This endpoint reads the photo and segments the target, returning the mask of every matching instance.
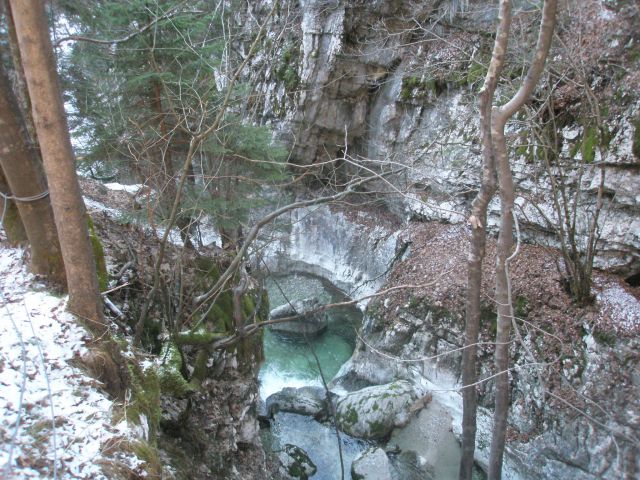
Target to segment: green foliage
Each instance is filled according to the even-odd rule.
[[[611,347],[615,346],[616,341],[616,337],[615,333],[611,331],[607,331],[602,328],[597,327],[593,331],[593,336],[596,341],[602,345],[606,346]]]
[[[514,310],[515,316],[521,319],[525,318],[528,314],[529,310],[529,302],[526,297],[522,295],[518,295],[515,300],[514,305]]]
[[[487,67],[489,59],[486,63],[479,61],[472,62],[468,68],[466,78],[466,82],[468,86],[473,87],[475,84],[483,82],[487,72]]]
[[[581,155],[582,161],[588,164],[593,163],[597,152],[601,149],[605,150],[608,148],[612,138],[611,132],[604,126],[600,129],[590,123],[584,127],[584,131],[582,135],[578,137],[570,152],[571,157],[574,159],[579,151]]]
[[[582,158],[585,163],[593,163],[595,158],[596,148],[598,140],[597,130],[594,126],[590,126],[586,129],[580,149],[581,150]]]
[[[420,100],[431,100],[436,96],[446,89],[446,84],[434,78],[426,80],[416,76],[409,76],[407,77],[403,77],[401,90],[400,94],[400,98],[405,101],[413,99]]]
[[[141,425],[145,420],[149,428],[149,440],[152,445],[155,445],[158,433],[160,417],[161,413],[160,408],[160,381],[155,368],[148,368],[144,371],[136,364],[132,361],[129,361],[128,366],[130,378],[131,400],[124,410],[128,421],[137,425]]]
[[[211,169],[219,172],[219,181],[211,185],[210,190],[211,195],[203,197],[199,192],[192,191],[185,202],[185,208],[200,210],[214,218],[221,229],[234,229],[248,220],[248,215],[252,210],[266,205],[267,201],[261,195],[261,186],[279,184],[287,178],[286,163],[287,153],[285,149],[272,145],[271,132],[268,128],[249,125],[243,125],[239,119],[230,118],[228,126],[220,130],[216,136],[208,139],[203,150],[211,156]]]
[[[220,71],[232,70],[241,57],[223,56],[237,51],[224,43],[231,34],[237,42],[252,40],[241,28],[237,31],[224,31],[217,12],[208,1],[182,2],[178,0],[159,0],[150,4],[147,0],[89,0],[81,3],[63,0],[59,3],[67,19],[80,35],[98,39],[128,39],[118,43],[74,42],[69,55],[63,59],[63,74],[66,97],[78,113],[71,123],[76,137],[84,142],[84,158],[87,163],[99,162],[103,165],[117,165],[119,171],[129,171],[158,192],[159,207],[153,211],[161,217],[168,214],[177,173],[196,129],[205,129],[217,118],[225,91],[220,91]],[[201,161],[203,182],[188,181],[180,215],[186,220],[204,213],[212,216],[221,232],[234,231],[247,219],[250,210],[262,206],[261,185],[279,183],[285,178],[284,162],[287,152],[273,144],[271,132],[267,128],[244,124],[240,117],[229,114],[224,117],[220,127],[206,139],[197,153]],[[290,89],[297,87],[298,48],[292,46],[284,50],[276,72]],[[240,105],[252,96],[252,86],[239,82],[234,85],[228,111],[242,111]]]
[[[299,86],[300,80],[298,73],[299,51],[299,47],[291,45],[283,50],[282,55],[278,63],[278,66],[275,71],[275,75],[278,80],[284,82],[286,90],[289,92],[295,91]]]
[[[185,379],[182,374],[183,362],[182,355],[176,343],[168,341],[163,346],[159,357],[162,363],[158,370],[159,379],[162,393],[171,395],[180,398],[194,391],[193,387]]]

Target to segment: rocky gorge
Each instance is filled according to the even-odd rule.
[[[286,212],[250,246],[242,282],[249,290],[227,290],[204,316],[209,333],[194,325],[178,333],[174,347],[160,344],[164,306],[154,307],[148,340],[163,356],[153,388],[137,385],[154,421],[148,444],[159,447],[154,464],[179,478],[340,478],[335,437],[340,434],[345,477],[370,479],[457,478],[462,418],[461,373],[470,228],[466,220],[480,181],[477,99],[486,70],[496,19],[495,2],[382,0],[260,0],[233,12],[233,20],[252,40],[255,25],[265,20],[266,34],[255,56],[248,55],[243,77],[255,88],[236,113],[248,122],[267,126],[290,151],[287,167],[296,179],[292,187],[263,189],[272,204],[296,201],[306,205]],[[504,468],[504,478],[635,478],[640,471],[639,430],[640,237],[639,204],[640,131],[638,6],[622,1],[565,1],[549,66],[537,95],[507,129],[517,193],[518,254],[510,267],[515,317],[510,370],[511,401]],[[499,205],[496,199],[490,205],[482,303],[478,429],[475,461],[480,470],[487,469],[494,405],[493,356],[496,319],[493,272]],[[117,289],[112,301],[124,307],[150,284],[158,235],[127,223],[129,245],[120,243],[121,227],[100,208],[91,212],[107,256],[106,266],[128,287],[130,273],[141,272],[132,287]],[[222,247],[212,219],[201,217],[196,249],[184,257],[176,231],[169,254],[173,263],[186,262],[193,271],[177,282],[188,286],[184,303],[193,307],[239,251]],[[559,224],[572,224],[577,249],[585,249],[599,203],[592,303],[576,304],[568,293]],[[521,78],[541,1],[514,0],[518,34],[509,51],[509,67],[501,80],[500,100],[513,91]],[[87,182],[85,191],[96,203],[119,199],[108,187]],[[297,313],[311,311],[312,323],[272,323]],[[322,304],[348,302],[351,312],[329,310],[313,314]],[[346,187],[358,187],[333,202],[313,202]],[[121,192],[121,212],[131,208],[132,196]],[[246,43],[238,42],[237,51],[246,54]],[[131,260],[131,243],[140,254]]]
[[[480,153],[477,137],[477,95],[485,73],[496,10],[493,2],[312,1],[280,2],[269,44],[280,55],[276,66],[257,56],[248,73],[258,80],[260,100],[249,105],[250,115],[275,128],[278,137],[293,148],[291,162],[315,169],[326,182],[361,174],[361,164],[386,174],[350,205],[328,205],[293,211],[286,221],[286,233],[270,246],[267,263],[279,271],[300,271],[323,277],[360,302],[365,314],[354,353],[329,385],[337,395],[338,422],[346,432],[356,418],[346,398],[365,389],[402,383],[412,388],[401,408],[406,417],[385,427],[382,436],[392,446],[396,427],[414,428],[425,442],[412,450],[424,459],[434,447],[423,434],[439,419],[459,437],[461,419],[460,366],[463,341],[466,254],[470,235],[466,222],[471,202],[478,188]],[[548,76],[538,97],[508,130],[517,195],[520,252],[512,269],[515,311],[519,321],[512,347],[511,396],[505,478],[634,478],[640,471],[637,431],[640,426],[638,361],[640,245],[639,205],[640,123],[637,6],[626,2],[591,0],[565,3],[549,69],[582,81],[559,80],[552,90]],[[558,177],[576,200],[572,217],[581,246],[585,241],[603,177],[605,213],[599,220],[593,305],[576,306],[564,287],[556,224],[563,220],[553,193]],[[490,439],[494,373],[491,340],[496,327],[490,268],[486,269],[484,286],[480,397],[476,463],[486,469]],[[540,2],[514,2],[523,31],[509,58],[513,63],[503,93],[520,77],[524,47],[532,38],[527,22],[534,17]],[[498,224],[498,201],[490,205],[489,231]],[[388,452],[373,449],[374,465],[387,462]],[[367,439],[379,436],[358,427],[350,432]],[[551,116],[555,121],[538,130],[537,120]],[[488,243],[487,268],[493,262],[494,242]],[[398,171],[385,172],[381,164],[398,166]],[[544,163],[550,147],[556,157]],[[332,170],[323,166],[329,161],[338,167]],[[257,12],[272,4],[263,1]]]

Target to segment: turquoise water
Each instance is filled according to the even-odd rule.
[[[269,330],[265,331],[264,340],[265,361],[260,372],[261,395],[263,399],[287,386],[296,387],[307,385],[322,385],[321,377],[313,353],[317,356],[326,382],[330,381],[342,365],[352,354],[355,344],[355,330],[361,323],[361,313],[354,307],[328,310],[328,327],[325,333],[308,341],[283,336]],[[334,303],[345,299],[343,294],[318,278],[306,275],[294,274],[270,279],[266,283],[272,309],[285,303],[285,296],[290,301],[299,300],[313,296],[318,297],[322,303]]]
[[[264,336],[264,346],[265,360],[259,375],[261,395],[263,399],[285,387],[299,387],[307,385],[322,386],[322,380],[312,350],[318,358],[325,381],[329,382],[351,355],[355,345],[355,330],[361,324],[362,314],[354,307],[328,310],[328,327],[325,333],[313,339],[294,339],[266,330]],[[341,477],[338,445],[335,431],[331,425],[319,423],[310,417],[289,413],[277,413],[271,424],[271,430],[263,432],[263,444],[267,450],[277,451],[286,443],[294,444],[305,450],[319,469],[313,480],[335,480]],[[323,304],[341,301],[345,299],[343,294],[319,278],[300,274],[293,274],[270,279],[266,283],[272,309],[289,301],[299,300],[313,296],[318,297]],[[349,479],[351,462],[360,452],[368,447],[368,443],[341,434],[341,442],[345,472],[345,479]]]

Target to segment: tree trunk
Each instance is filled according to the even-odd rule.
[[[75,169],[75,163],[59,86],[43,2],[36,0],[10,0],[22,60],[33,109],[33,115],[42,153],[57,228],[64,261],[69,291],[69,310],[81,317],[90,329],[99,334],[106,332],[107,326],[103,316],[102,305],[92,248],[89,236],[86,213]]]
[[[38,142],[32,115],[30,98],[28,93],[26,81],[17,39],[13,17],[9,4],[9,0],[4,0],[4,4],[6,13],[6,18],[8,39],[15,76],[15,82],[13,90],[24,119],[28,135],[26,139],[30,148],[38,149]]]
[[[27,236],[16,205],[14,201],[10,200],[3,196],[0,196],[0,221],[7,237],[8,242],[12,246],[16,246],[28,243]],[[0,192],[5,195],[9,196],[11,192],[3,172],[0,167]]]
[[[483,164],[482,181],[479,192],[472,205],[472,215],[469,222],[472,229],[472,235],[468,260],[468,280],[466,308],[465,346],[462,362],[463,431],[462,440],[462,453],[459,474],[460,480],[471,480],[474,460],[476,429],[477,396],[475,384],[477,380],[477,347],[481,308],[482,263],[485,255],[487,214],[488,205],[496,190],[495,154],[493,148],[491,123],[492,105],[496,87],[504,64],[510,21],[510,3],[502,1],[500,6],[499,25],[491,62],[479,97],[481,141],[483,150]]]
[[[494,110],[492,121],[492,138],[499,183],[501,206],[501,221],[496,256],[496,288],[495,299],[498,311],[495,356],[495,408],[488,476],[490,480],[497,480],[501,479],[509,403],[509,353],[511,324],[514,320],[508,266],[509,262],[512,258],[515,190],[506,147],[505,128],[506,123],[530,98],[541,76],[550,47],[554,29],[557,6],[557,0],[545,0],[537,43],[533,59],[523,83],[511,100],[501,107]]]
[[[47,191],[47,184],[36,151],[28,147],[25,138],[26,129],[22,121],[22,117],[8,78],[0,64],[0,133],[0,164],[5,175],[8,186],[13,196],[24,199],[37,197]],[[49,198],[46,196],[33,201],[18,201],[17,206],[31,249],[31,272],[46,276],[54,283],[62,287],[66,285],[64,266],[52,209]]]

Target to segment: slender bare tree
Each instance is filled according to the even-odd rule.
[[[499,24],[490,65],[480,97],[481,123],[483,154],[483,184],[473,206],[473,216],[469,219],[474,231],[469,256],[469,280],[468,287],[466,341],[469,346],[477,341],[480,310],[481,265],[484,252],[486,216],[487,206],[495,190],[495,179],[497,175],[501,207],[500,227],[496,257],[496,287],[495,298],[498,312],[495,354],[495,366],[497,374],[495,381],[495,409],[489,467],[489,479],[501,479],[509,402],[509,350],[511,327],[514,318],[508,268],[509,261],[512,257],[514,220],[513,210],[515,191],[506,145],[505,128],[507,121],[529,100],[542,74],[553,36],[558,0],[545,0],[543,8],[538,38],[531,64],[520,88],[507,103],[499,107],[492,107],[494,93],[507,50],[512,17],[511,0],[500,0]],[[475,445],[475,429],[476,401],[474,387],[469,386],[463,392],[463,455],[460,472],[460,479],[470,479]],[[469,347],[464,359],[470,363],[463,366],[463,381],[465,385],[473,385],[476,381],[475,348]]]
[[[10,4],[15,24],[16,33],[29,93],[31,99],[34,121],[40,145],[65,267],[70,298],[69,310],[81,317],[90,329],[97,333],[103,333],[107,327],[103,314],[94,258],[88,230],[86,213],[75,169],[75,163],[59,86],[43,2],[36,0],[11,0]]]

